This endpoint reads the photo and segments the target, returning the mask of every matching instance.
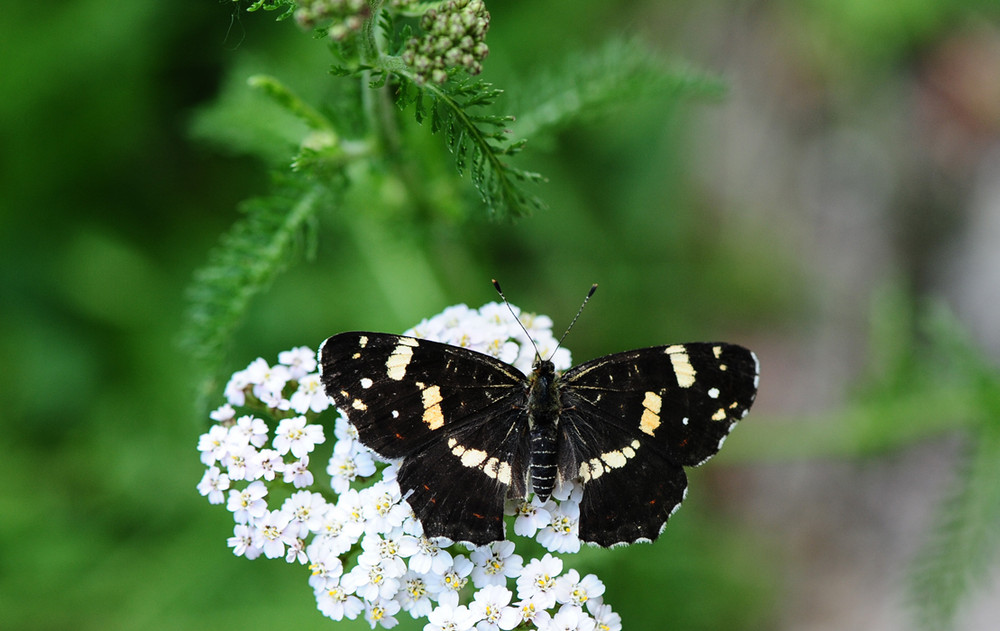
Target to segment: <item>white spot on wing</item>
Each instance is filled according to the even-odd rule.
[[[430,386],[422,389],[422,401],[424,406],[424,410],[422,418],[423,422],[432,430],[436,430],[442,427],[445,423],[440,403],[442,402],[439,386]]]
[[[416,346],[415,341],[404,337],[389,356],[386,362],[387,376],[392,379],[398,381],[403,379],[406,373],[406,369],[412,358],[413,352],[413,346]],[[407,342],[414,342],[413,345]]]
[[[690,359],[685,348],[681,345],[673,345],[666,348],[666,352],[670,357],[672,366],[679,386],[686,389],[695,383],[696,372],[691,364]]]
[[[485,451],[473,449],[466,449],[461,458],[462,465],[468,467],[478,467],[487,458],[487,454]]]

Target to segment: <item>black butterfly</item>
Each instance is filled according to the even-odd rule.
[[[612,354],[584,363],[559,375],[550,360],[537,357],[530,377],[491,356],[451,345],[386,333],[350,332],[329,337],[320,348],[321,379],[326,391],[357,429],[361,442],[386,459],[402,459],[397,478],[402,491],[427,534],[480,545],[504,539],[503,514],[505,498],[525,498],[530,490],[545,501],[559,481],[576,479],[583,484],[579,523],[579,539],[603,546],[655,540],[686,494],[685,466],[696,466],[717,453],[733,425],[747,414],[757,391],[759,362],[752,352],[735,344],[697,343],[654,347]]]

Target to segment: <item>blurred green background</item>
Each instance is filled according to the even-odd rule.
[[[962,460],[963,440],[951,431],[864,459],[768,450],[767,426],[782,427],[802,418],[834,424],[885,365],[872,364],[872,339],[908,344],[914,306],[927,296],[946,304],[986,357],[1000,354],[1000,190],[1000,9],[992,2],[922,0],[774,2],[618,1],[493,2],[486,77],[504,88],[616,35],[636,35],[662,54],[718,75],[729,84],[727,97],[673,103],[640,98],[528,147],[519,163],[550,178],[536,190],[550,208],[513,224],[488,220],[466,182],[441,194],[451,204],[437,215],[399,218],[389,213],[322,217],[315,257],[290,268],[253,305],[222,365],[229,371],[345,329],[400,331],[456,302],[477,306],[495,299],[489,279],[499,278],[513,303],[553,317],[557,331],[567,324],[592,281],[602,286],[567,342],[577,361],[626,348],[697,339],[726,339],[753,347],[762,358],[763,376],[758,406],[716,462],[692,474],[692,495],[656,546],[584,553],[572,565],[601,575],[627,629],[910,629],[905,578]],[[207,424],[192,405],[194,366],[179,346],[187,285],[219,237],[237,219],[239,201],[268,191],[270,170],[295,148],[276,135],[259,137],[279,158],[272,165],[216,143],[227,127],[208,109],[220,94],[237,95],[249,74],[273,73],[305,96],[319,99],[337,79],[325,75],[331,60],[321,44],[271,15],[236,13],[232,3],[189,0],[167,3],[72,0],[49,6],[13,3],[0,21],[0,383],[5,443],[0,491],[0,627],[7,629],[320,629],[334,624],[317,613],[303,568],[235,558],[225,545],[232,519],[194,491],[202,471],[194,445]],[[958,629],[996,629],[1000,589],[986,580],[962,608]]]

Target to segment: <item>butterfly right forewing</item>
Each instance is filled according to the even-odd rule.
[[[684,497],[687,479],[682,467],[698,465],[716,453],[734,424],[745,415],[754,399],[757,385],[757,361],[753,353],[739,346],[721,343],[697,343],[646,348],[608,355],[573,368],[561,378],[562,410],[560,419],[564,436],[560,470],[561,478],[579,478],[584,485],[580,523],[581,539],[605,546],[655,538]]]

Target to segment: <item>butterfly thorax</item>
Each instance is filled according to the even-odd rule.
[[[536,359],[529,382],[528,402],[527,406],[529,423],[529,465],[532,487],[535,494],[543,501],[548,499],[556,482],[557,474],[557,451],[558,421],[560,409],[560,400],[558,395],[557,380],[553,363],[547,360]]]

